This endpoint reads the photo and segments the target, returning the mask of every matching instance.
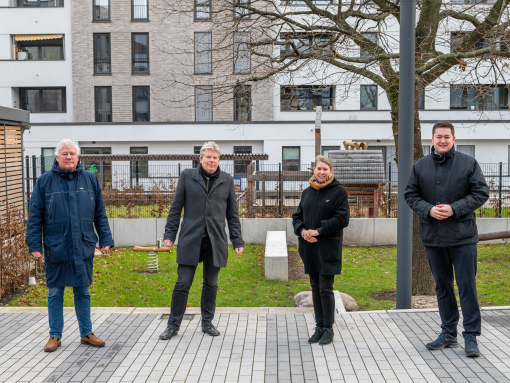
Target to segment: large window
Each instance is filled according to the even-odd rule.
[[[110,21],[110,0],[93,0],[93,20],[96,21]]]
[[[53,35],[40,35],[42,38],[35,40],[32,35],[14,35],[14,41],[17,53],[17,57],[13,57],[13,59],[24,60],[64,60],[64,42],[63,35],[59,34]]]
[[[467,32],[451,32],[451,52],[457,51],[462,43],[469,33]],[[478,50],[490,47],[492,42],[490,38],[482,38],[475,42],[473,46],[468,49],[470,50]],[[488,53],[483,56],[484,58],[491,57]]]
[[[111,184],[112,178],[112,162],[108,160],[82,160],[82,165],[84,169],[89,171],[96,175],[99,179],[100,184],[103,189],[108,185]],[[81,154],[100,154],[98,155],[107,154],[111,154],[111,147],[81,147]]]
[[[17,0],[13,2],[15,7],[63,7],[64,5],[64,0]]]
[[[55,148],[42,148],[41,151],[42,158],[41,167],[41,173],[44,173],[48,171],[51,171],[55,157]]]
[[[468,155],[474,158],[475,158],[475,145],[457,145],[457,146],[456,150],[461,153]]]
[[[236,86],[234,89],[234,121],[243,122],[247,121],[251,121],[251,85],[245,85],[243,86]]]
[[[193,0],[195,1],[194,6],[194,19],[197,20],[211,20],[211,0]]]
[[[110,34],[108,33],[106,34],[93,34],[94,42],[94,74],[111,74],[111,57]]]
[[[505,85],[500,85],[496,86],[490,85],[452,85],[450,89],[450,109],[483,110],[509,109],[509,86]]]
[[[251,4],[251,0],[235,0],[234,13],[234,17],[240,19],[250,19],[250,10],[241,6],[248,6],[248,8]]]
[[[234,51],[233,55],[234,69],[234,74],[243,74],[250,73],[251,69],[251,54],[249,46],[251,37],[250,38],[250,33],[234,33]]]
[[[148,178],[148,161],[144,160],[139,160],[135,161],[131,161],[130,171],[131,173],[131,179]],[[148,147],[130,147],[130,154],[148,154]]]
[[[377,110],[377,85],[361,85],[360,90],[360,110]]]
[[[95,122],[112,122],[112,87],[95,87]]]
[[[282,149],[282,153],[283,171],[300,171],[300,147],[283,146]]]
[[[132,33],[132,74],[149,74],[149,33]]]
[[[50,88],[19,88],[19,94],[21,109],[27,110],[33,113],[66,113],[66,87],[52,87]]]
[[[207,33],[197,32],[194,35],[195,39],[194,44],[194,74],[212,74],[212,33],[206,32]]]
[[[315,110],[317,106],[322,106],[323,110],[334,110],[334,87],[328,86],[282,86],[280,98],[281,102],[281,111],[288,111],[296,110],[307,111],[311,111]]]
[[[250,164],[252,160],[234,160],[234,176],[237,177],[245,177],[247,172],[247,168]],[[252,152],[252,146],[234,146],[234,154],[251,154]]]
[[[150,122],[150,88],[147,86],[134,86],[133,89],[133,122]]]
[[[280,42],[283,43],[280,47],[280,57],[282,58],[286,56],[292,56],[296,50],[301,54],[313,53],[324,56],[330,56],[331,54],[328,50],[332,48],[330,46],[331,36],[326,34],[315,34],[311,35],[306,33],[282,33],[280,36]]]
[[[212,86],[195,86],[195,121],[213,121],[213,99]]]
[[[362,36],[371,42],[375,44],[378,44],[378,33],[376,32],[365,32],[360,34],[362,35]],[[371,53],[366,50],[362,48],[360,48],[360,58],[370,58],[374,56]]]
[[[148,0],[131,0],[132,2],[132,21],[145,21],[149,20],[149,13]]]

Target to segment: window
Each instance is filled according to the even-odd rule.
[[[194,35],[195,39],[194,46],[194,50],[195,74],[212,74],[212,33],[208,33],[196,32]]]
[[[41,172],[42,174],[48,171],[51,171],[55,157],[55,148],[42,148],[41,151],[42,160],[41,165]]]
[[[131,161],[130,172],[131,170],[131,179],[148,178],[148,161],[144,160],[140,160],[136,161]],[[148,154],[148,147],[130,147],[130,154]]]
[[[110,0],[93,0],[93,20],[96,21],[110,21]]]
[[[424,110],[425,108],[425,90],[422,89],[419,93],[418,98],[419,96],[418,103],[418,110]]]
[[[329,157],[329,152],[333,150],[340,150],[340,146],[323,146],[321,149],[322,155],[328,157]]]
[[[423,155],[425,156],[430,154],[431,152],[431,146],[429,145],[422,145]]]
[[[243,86],[236,86],[234,89],[234,121],[242,122],[251,121],[251,85],[245,85]]]
[[[63,35],[59,34],[53,35],[41,35],[45,38],[38,40],[31,40],[31,35],[14,35],[14,41],[15,49],[17,53],[17,57],[13,57],[13,59],[22,60],[64,60],[64,42]]]
[[[64,0],[18,0],[12,2],[15,4],[14,7],[63,7],[64,5]]]
[[[21,109],[27,110],[33,113],[66,113],[66,87],[53,87],[51,88],[19,88],[19,96],[21,107]]]
[[[194,146],[194,154],[196,154],[200,155],[201,146]],[[192,166],[193,168],[197,168],[199,166],[200,162],[199,160],[196,160],[192,161]]]
[[[361,90],[360,99],[360,110],[377,110],[377,85],[361,85],[360,90]]]
[[[249,7],[251,6],[251,0],[235,0],[234,14],[234,18],[241,19],[250,19],[250,10],[243,7],[239,7],[238,5],[241,5]]]
[[[149,74],[149,51],[148,47],[149,43],[149,33],[132,33],[132,74]]]
[[[283,171],[300,171],[300,147],[288,147],[282,147],[282,153]]]
[[[132,0],[132,21],[147,21],[149,20],[148,5],[148,0]]]
[[[150,122],[150,88],[147,86],[134,86],[133,89],[133,122]]]
[[[475,145],[457,145],[457,146],[456,150],[461,153],[468,155],[474,158],[475,158]]]
[[[95,122],[112,122],[112,87],[95,87]]]
[[[213,111],[212,107],[213,103],[212,92],[212,86],[195,86],[195,121],[213,121]]]
[[[251,54],[249,46],[250,42],[250,33],[234,33],[234,54],[233,58],[234,66],[234,74],[243,74],[250,73],[251,69]]]
[[[452,85],[450,89],[450,109],[483,110],[509,109],[509,85],[499,85],[495,86],[491,85]]]
[[[323,110],[334,110],[334,87],[328,86],[282,86],[280,95],[281,109],[283,111],[290,111],[294,110],[311,111],[315,110],[317,106],[322,106]]]
[[[94,74],[111,74],[111,54],[110,37],[110,33],[106,34],[94,34]]]
[[[247,168],[250,164],[252,160],[234,160],[234,177],[245,177],[247,172]],[[251,154],[252,152],[252,146],[234,146],[234,154]]]
[[[283,45],[280,45],[280,58],[293,55],[296,48],[300,54],[313,53],[322,56],[331,56],[331,53],[327,50],[331,49],[331,36],[326,34],[315,34],[311,35],[306,33],[282,33],[280,39]]]
[[[466,37],[468,36],[469,32],[451,32],[451,52],[457,51],[459,47],[463,42]],[[491,42],[489,38],[482,38],[476,42],[469,50],[478,50],[489,47],[491,46]],[[489,53],[483,56],[485,57],[489,57]]]
[[[194,9],[194,19],[197,20],[211,20],[211,0],[195,0]]]
[[[112,165],[111,161],[107,160],[103,161],[104,160],[82,160],[82,165],[84,169],[89,171],[95,174],[99,179],[102,190],[109,184],[111,184],[112,178]],[[81,147],[81,154],[111,154],[111,147]]]
[[[376,32],[365,32],[360,34],[366,39],[375,44],[378,44],[378,33]],[[360,47],[360,58],[369,58],[373,57],[372,53],[371,53],[364,49]]]

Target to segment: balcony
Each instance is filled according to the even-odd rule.
[[[94,74],[111,74],[111,59],[94,59]]]
[[[132,68],[132,73],[135,74],[149,74],[149,60],[146,58],[141,58],[137,59],[133,59]]]
[[[39,7],[43,8],[60,7],[64,7],[64,0],[12,0],[11,5],[12,3],[11,7],[21,7],[32,8]]]
[[[64,38],[62,34],[32,34],[30,35],[16,35],[12,36],[12,60],[29,60],[34,61],[45,60],[49,61],[64,60]]]

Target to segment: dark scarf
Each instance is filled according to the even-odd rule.
[[[216,179],[219,177],[220,173],[220,169],[219,165],[217,169],[214,173],[210,174],[205,171],[205,170],[200,163],[199,166],[199,172],[203,178],[205,183],[207,187],[207,192],[211,192],[210,191]]]
[[[441,155],[442,154],[437,154],[434,147],[432,147],[431,152],[431,154],[433,158],[438,164],[442,164],[449,159],[453,158],[455,151],[455,147],[453,146],[451,150],[446,153]]]

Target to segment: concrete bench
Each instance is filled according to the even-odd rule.
[[[277,280],[288,281],[288,257],[286,235],[286,231],[268,231],[266,235],[265,260],[265,280]]]

